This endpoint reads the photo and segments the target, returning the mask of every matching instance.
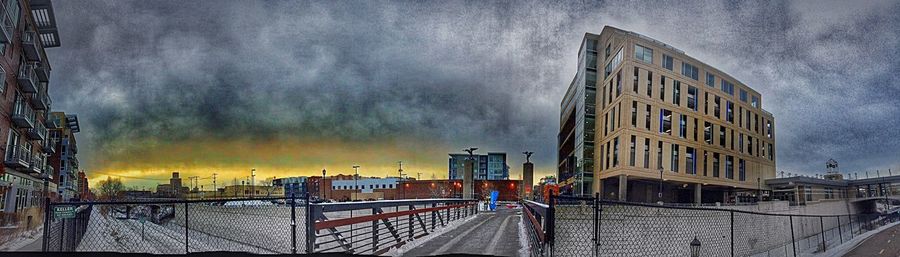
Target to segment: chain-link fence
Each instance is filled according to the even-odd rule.
[[[44,251],[76,252],[105,252],[171,254],[211,251],[229,251],[274,254],[287,254],[305,251],[305,241],[307,217],[306,212],[308,204],[306,199],[278,198],[178,201],[100,202],[77,203],[49,203],[46,213],[48,217],[44,238]]]
[[[862,214],[858,215],[830,215],[822,216],[761,213],[724,209],[680,207],[608,201],[593,198],[561,197],[552,197],[548,205],[525,201],[525,214],[530,221],[526,221],[532,255],[585,256],[692,256],[694,250],[698,256],[796,256],[822,252],[835,247],[861,234],[899,220],[897,215]],[[542,223],[531,217],[542,217],[546,220]]]

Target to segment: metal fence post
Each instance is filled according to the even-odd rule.
[[[406,241],[410,241],[413,240],[414,228],[413,214],[410,214],[408,217],[408,240]],[[409,205],[408,208],[408,210],[414,210],[414,206],[413,205]],[[426,231],[425,231],[426,233],[428,232]]]
[[[44,209],[45,207],[44,214],[44,224],[43,233],[42,252],[47,252],[48,250],[49,240],[50,214],[51,216],[50,207],[50,198],[46,196],[45,200]]]
[[[826,250],[827,244],[825,238],[825,232],[824,227],[823,216],[819,216],[820,218],[820,224],[822,239],[822,244],[823,254]]]
[[[593,198],[594,205],[594,209],[593,213],[594,217],[593,221],[594,225],[594,230],[593,237],[594,243],[594,256],[599,256],[599,220],[601,217],[600,213],[602,212],[602,209],[600,208],[599,193],[595,193],[594,200]]]
[[[292,247],[291,251],[293,255],[297,253],[296,245],[297,241],[296,234],[296,200],[295,195],[292,191],[290,201],[291,199],[291,221],[290,225],[291,229]]]
[[[61,227],[59,239],[59,250],[61,253],[64,249],[63,248],[65,235],[66,219],[62,218],[64,219],[61,219],[61,223],[60,227]]]
[[[730,212],[730,235],[731,239],[730,240],[731,256],[733,257],[734,255],[734,211],[732,210],[728,212]]]
[[[850,238],[852,238],[854,237],[853,228],[852,223],[853,225],[852,219],[852,215],[850,214],[848,214],[849,223],[850,231]]]
[[[432,211],[431,214],[431,226],[432,232],[435,230],[436,216],[437,211]],[[436,203],[432,203],[432,208],[434,208],[436,207]]]
[[[793,215],[789,216],[790,224],[791,235],[791,239],[793,254],[796,257],[797,255],[796,251],[795,238],[793,226]]]
[[[310,254],[314,252],[315,244],[317,237],[315,226],[316,217],[318,217],[318,210],[320,209],[314,207],[310,202],[310,196],[308,192],[305,199],[306,227],[306,252]],[[352,209],[351,212],[352,215]]]
[[[185,202],[184,205],[185,212],[184,216],[185,220],[185,231],[184,229],[185,235],[185,252],[190,254],[189,249],[189,231],[188,233],[189,227],[189,217],[188,202]]]

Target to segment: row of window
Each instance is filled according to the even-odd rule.
[[[720,124],[703,121],[703,141],[710,145],[714,144],[715,134],[718,130],[719,146],[744,153],[755,156],[774,160],[773,145],[759,140],[759,136],[755,139],[752,134],[745,134]],[[658,133],[686,139],[691,139],[696,142],[700,142],[699,132],[701,120],[684,114],[677,114],[667,109],[659,109],[658,114]],[[638,128],[640,124],[637,120],[642,120],[644,129],[651,132],[651,117],[654,111],[651,105],[632,100],[631,111],[631,127]],[[608,113],[604,115],[603,122],[607,125],[603,131],[603,136],[607,136],[617,128],[618,123],[621,127],[621,113],[617,119],[617,114],[621,109],[621,101],[618,106],[614,106]],[[688,130],[689,121],[693,124],[691,134]],[[767,126],[771,128],[771,123],[767,122]],[[754,148],[759,150],[754,155]],[[735,142],[735,134],[739,135]],[[730,134],[730,141],[726,139]],[[637,112],[644,112],[642,115]],[[715,129],[717,125],[719,130]],[[639,119],[640,116],[644,119]]]
[[[634,50],[634,59],[650,64],[653,64],[653,49],[635,43]],[[695,80],[699,80],[699,69],[698,67],[687,62],[682,61],[681,75]],[[666,54],[662,54],[662,60],[660,64],[664,68],[674,72],[674,58],[671,56]],[[734,96],[734,84],[723,79],[720,79],[722,91]],[[710,87],[715,87],[715,75],[707,71],[707,80],[706,84]],[[755,108],[759,108],[759,100],[757,96],[752,96],[751,105]],[[748,95],[747,91],[740,89],[741,101],[746,102],[748,101],[747,95]],[[607,77],[611,71],[610,67],[607,65]]]
[[[334,190],[352,190],[365,189],[367,185],[348,185],[350,186],[344,185],[346,186],[332,186],[333,191]],[[392,189],[396,186],[393,184],[376,184],[372,185],[368,185],[368,189]]]
[[[725,120],[733,124],[737,124],[742,128],[759,133],[764,133],[767,137],[772,138],[772,126],[771,121],[766,119],[758,114],[742,106],[738,106],[736,111],[734,102],[726,100],[724,105],[725,117],[722,117],[722,97],[712,94],[713,104],[712,108],[714,117]],[[682,89],[687,88],[686,104],[684,105],[689,109],[696,111],[699,109],[699,98],[701,90],[696,87],[685,84],[677,80],[672,80],[672,87],[671,91],[673,95],[671,99],[672,103],[677,106],[682,106]],[[610,82],[607,89],[602,91],[601,102],[604,106],[612,103],[613,99],[621,95],[622,87],[621,76],[621,69]],[[648,98],[653,98],[652,73],[653,72],[634,67],[633,72],[633,85],[632,90],[636,95],[640,94],[641,89],[640,76],[642,73],[647,75],[645,90]],[[658,94],[660,101],[665,101],[667,92],[666,83],[667,78],[664,76],[660,76],[659,92]],[[710,92],[703,92],[704,98],[704,106],[703,111],[705,115],[709,115],[710,105]],[[760,127],[763,124],[765,130],[761,132]],[[735,112],[737,112],[737,119],[735,119]],[[590,106],[593,111],[593,104]]]
[[[684,174],[710,176],[718,178],[735,179],[735,167],[737,171],[737,181],[746,181],[746,160],[730,155],[703,150],[703,155],[698,155],[698,150],[692,147],[656,141],[656,151],[652,150],[651,138],[642,138],[632,135],[629,142],[628,165],[632,167],[641,167],[645,169],[650,169],[651,152],[655,152],[657,170],[667,170],[678,173],[682,172],[680,162],[685,161]],[[606,169],[619,167],[619,136],[601,146],[601,158],[605,159],[600,161]],[[666,164],[663,160],[665,145],[669,145],[670,162]],[[638,151],[642,151],[643,157],[643,162],[640,166],[636,163]],[[712,163],[711,167],[707,167],[708,158]],[[637,149],[642,142],[642,149]]]

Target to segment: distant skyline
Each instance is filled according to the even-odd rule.
[[[839,161],[842,173],[900,169],[900,18],[900,1],[662,2],[627,1],[511,2],[208,1],[85,0],[53,2],[62,46],[46,50],[51,63],[53,109],[78,114],[82,130],[77,136],[80,162],[93,184],[109,175],[122,176],[127,185],[150,186],[166,182],[172,171],[181,171],[182,177],[219,175],[221,181],[230,181],[256,167],[259,177],[310,175],[351,173],[353,164],[361,165],[360,173],[367,176],[396,175],[396,161],[403,160],[404,170],[447,178],[447,155],[469,147],[507,153],[511,179],[519,178],[525,150],[534,151],[535,179],[555,173],[559,104],[576,70],[578,45],[585,32],[599,33],[605,24],[636,32],[674,46],[734,77],[762,94],[762,107],[775,115],[777,171],[808,174],[823,173],[829,157]]]

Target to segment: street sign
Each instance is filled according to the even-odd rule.
[[[75,216],[75,207],[73,206],[56,206],[54,209],[54,217],[58,219],[69,218],[74,218]]]

